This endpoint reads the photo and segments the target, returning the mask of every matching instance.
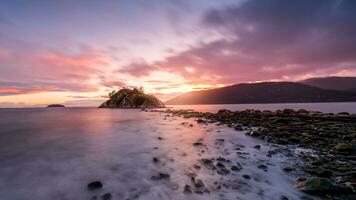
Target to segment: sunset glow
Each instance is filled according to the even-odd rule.
[[[145,91],[156,95],[164,101],[184,92],[213,88],[244,82],[255,82],[276,80],[295,81],[317,76],[329,76],[333,75],[356,76],[356,31],[355,16],[355,3],[351,1],[307,1],[303,3],[298,2],[268,1],[262,3],[255,0],[229,0],[225,1],[207,0],[183,1],[93,1],[24,1],[4,1],[0,2],[0,107],[42,106],[51,103],[60,103],[76,106],[96,106],[105,99],[108,92],[124,87],[144,87]],[[294,15],[289,14],[297,9]]]

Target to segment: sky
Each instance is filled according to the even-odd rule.
[[[185,92],[218,87],[245,82],[278,81],[296,81],[318,76],[356,76],[356,0],[300,0],[296,1],[276,0],[137,0],[60,0],[1,0],[0,5],[0,107],[16,107],[41,106],[53,103],[60,103],[70,106],[97,106],[106,99],[109,92],[124,87],[143,87],[147,93],[154,94],[163,101]]]

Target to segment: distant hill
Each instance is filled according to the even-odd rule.
[[[348,92],[322,89],[298,83],[290,82],[261,82],[263,83],[240,84],[214,89],[190,92],[176,97],[166,102],[166,104],[174,105],[205,104],[219,104],[252,103],[291,103],[314,102],[356,102],[356,95]]]
[[[339,77],[333,76],[335,77],[327,77],[315,78],[307,79],[303,81],[301,81],[301,83],[312,86],[324,89],[328,89],[344,91],[350,91],[356,93],[356,77]]]

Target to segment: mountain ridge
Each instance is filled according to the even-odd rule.
[[[356,93],[356,77],[345,77],[335,76],[332,76],[328,77],[318,77],[307,79],[300,81],[300,83],[320,88],[325,89],[327,89],[345,91]]]
[[[300,103],[333,102],[356,102],[356,95],[349,92],[323,89],[295,82],[263,82],[259,83],[242,83],[219,88],[197,91],[186,93],[173,98],[164,103],[170,105],[209,104],[238,104],[261,103]]]

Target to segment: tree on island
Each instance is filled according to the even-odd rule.
[[[125,88],[125,87],[117,91],[113,90],[108,94],[109,98],[110,99],[106,101],[99,106],[99,108],[160,108],[165,107],[163,103],[158,99],[152,95],[144,94],[144,89],[141,85],[140,87],[133,87],[133,89]]]

